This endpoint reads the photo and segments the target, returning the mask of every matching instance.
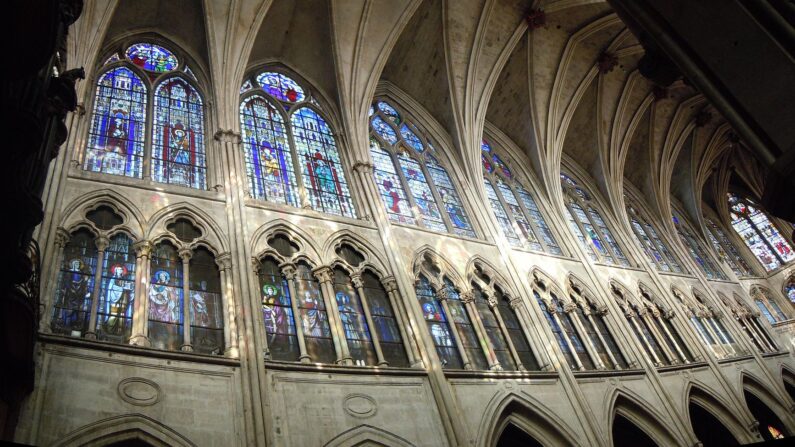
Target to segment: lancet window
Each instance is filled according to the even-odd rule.
[[[312,268],[301,252],[300,246],[281,233],[267,240],[270,247],[255,265],[258,274],[262,296],[262,314],[271,360],[331,363],[360,366],[375,366],[408,367],[417,361],[415,355],[404,342],[404,315],[394,303],[398,302],[396,283],[390,278],[380,279],[365,255],[345,242],[337,250],[338,257],[332,267],[324,266]]]
[[[642,248],[648,259],[659,271],[683,273],[683,270],[679,262],[669,249],[667,243],[663,241],[657,228],[647,219],[632,205],[627,205],[627,212],[634,235]]]
[[[604,221],[596,203],[588,192],[573,179],[566,174],[561,173],[561,179],[567,215],[570,226],[588,256],[594,261],[620,265],[629,266],[629,262]]]
[[[748,199],[743,199],[736,195],[729,193],[728,197],[729,209],[732,220],[732,226],[767,271],[773,270],[795,259],[795,255],[789,243],[781,234],[777,227],[771,223],[767,215],[754,203]]]
[[[511,170],[488,142],[484,139],[481,144],[481,156],[484,178],[484,184],[487,196],[492,209],[495,214],[504,234],[512,246],[538,251],[543,251],[554,254],[563,254],[551,230],[544,219],[535,200],[530,193],[519,181]]]
[[[475,237],[475,233],[453,181],[433,145],[430,138],[393,106],[383,100],[378,100],[370,107],[370,150],[374,163],[374,178],[389,218],[392,222],[421,226],[434,231],[445,232],[468,237]]]
[[[751,290],[751,295],[754,300],[754,302],[761,314],[772,324],[787,320],[788,318],[770,291],[758,286],[754,286]]]
[[[730,301],[727,297],[721,296],[723,303],[730,311],[751,341],[758,350],[763,353],[779,351],[776,344],[770,335],[760,322],[758,317],[761,312],[754,312],[739,299],[736,295],[734,301]]]
[[[591,297],[583,291],[583,287],[572,283],[570,290],[570,298],[575,307],[573,311],[576,326],[581,328],[589,356],[597,369],[626,369],[629,365],[620,350],[617,343],[610,330],[606,321],[607,307],[603,305],[597,305]]]
[[[739,252],[735,245],[729,239],[722,229],[713,220],[706,219],[707,234],[713,246],[722,260],[724,260],[738,277],[745,277],[755,275],[752,269]]]
[[[185,61],[168,48],[151,43],[141,42],[129,46],[120,58],[117,54],[107,60],[98,77],[88,138],[83,160],[83,170],[139,178],[150,175],[153,181],[198,189],[207,189],[207,165],[204,134],[205,121],[203,100],[194,77],[189,76],[179,67],[184,67]],[[148,104],[152,104],[151,115]]]
[[[727,280],[727,277],[710,256],[702,244],[697,239],[687,224],[682,221],[678,216],[674,214],[673,221],[678,235],[681,241],[693,260],[699,267],[708,279],[714,279]]]
[[[338,149],[336,136],[309,89],[284,73],[273,71],[265,71],[254,74],[245,80],[241,89],[240,119],[242,140],[247,172],[249,194],[255,199],[298,207],[310,208],[324,213],[352,218],[357,217],[342,160]]]
[[[704,299],[697,294],[694,294],[695,299],[691,299],[678,290],[673,288],[674,295],[683,306],[692,324],[700,338],[707,348],[711,350],[716,357],[721,358],[735,357],[746,354],[745,350],[736,344],[732,336],[725,327],[722,321],[721,315],[717,313],[713,308],[705,304]]]

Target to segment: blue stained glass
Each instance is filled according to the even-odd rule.
[[[313,362],[334,363],[336,356],[326,308],[319,284],[312,274],[311,269],[308,265],[302,263],[297,265],[296,288],[296,297],[308,354]]]
[[[481,154],[481,159],[483,167],[488,173],[492,173],[494,171],[494,167],[493,165],[486,154]]]
[[[512,189],[499,179],[496,181],[497,187],[508,206],[513,217],[514,221],[528,248],[539,251],[543,248],[539,242],[516,197]]]
[[[398,154],[398,160],[410,191],[413,196],[424,225],[428,228],[437,231],[446,232],[447,228],[442,218],[432,192],[428,184],[422,169],[418,162],[405,153]]]
[[[303,101],[305,98],[304,90],[291,78],[280,73],[272,72],[263,72],[256,77],[257,81],[266,93],[279,100],[293,103]]]
[[[288,283],[286,279],[282,274],[276,262],[270,258],[263,261],[259,273],[259,280],[263,320],[267,338],[267,344],[271,359],[280,360],[295,361],[299,360],[300,351]]]
[[[394,163],[389,153],[382,149],[378,141],[371,137],[370,142],[370,150],[374,165],[374,177],[385,207],[387,213],[390,219],[395,222],[416,225],[416,220],[411,209],[411,205],[404,190],[401,180],[396,172]]]
[[[723,259],[727,261],[734,272],[739,276],[751,276],[753,272],[750,267],[744,259],[739,253],[737,249],[722,230],[711,220],[707,220],[708,234],[713,245]]]
[[[729,194],[728,199],[731,211],[732,223],[733,228],[741,237],[749,248],[763,265],[767,271],[773,270],[795,258],[795,254],[790,245],[781,235],[779,231],[769,220],[766,214],[751,204],[750,200],[743,201],[737,196]]]
[[[103,74],[98,81],[88,143],[84,163],[84,169],[90,171],[141,178],[143,161],[147,98],[147,90],[139,77],[126,67],[118,67]]]
[[[297,206],[297,186],[286,128],[281,113],[264,98],[260,96],[251,96],[241,104],[240,113],[242,137],[251,197],[293,206]]]
[[[362,275],[363,299],[367,302],[373,322],[374,331],[379,340],[384,357],[391,367],[410,367],[395,315],[392,309],[392,305],[379,278],[369,271],[365,271]]]
[[[592,246],[588,243],[580,229],[571,210],[567,206],[566,210],[569,223],[572,230],[579,241],[582,248],[584,249],[591,260],[595,261],[598,259],[596,255]]]
[[[633,218],[630,222],[635,232],[636,238],[648,257],[649,261],[656,265],[659,270],[667,271],[671,270],[664,258],[661,255],[644,230],[643,226],[639,222],[638,220]]]
[[[698,265],[707,278],[712,279],[727,279],[725,275],[710,259],[702,247],[692,234],[687,230],[677,217],[673,216],[676,226],[678,235],[683,243],[688,249],[692,258]]]
[[[111,63],[116,62],[120,60],[118,53],[114,53],[105,61],[103,65],[107,65]]]
[[[484,184],[487,196],[489,200],[492,209],[506,237],[511,245],[518,247],[523,245],[517,236],[503,207],[497,196],[497,193],[489,180],[484,178]]]
[[[170,51],[160,46],[147,43],[138,43],[129,47],[126,52],[127,58],[135,65],[145,70],[161,73],[171,71],[177,68],[178,61],[175,55]]]
[[[577,368],[577,364],[566,340],[563,331],[545,303],[537,292],[533,291],[534,295],[538,304],[545,316],[547,321],[560,348],[568,362],[569,366],[573,369]]]
[[[458,292],[450,280],[444,277],[444,285],[449,299],[448,306],[450,313],[450,319],[453,321],[460,336],[463,347],[466,352],[473,369],[480,370],[488,369],[488,365],[484,353],[484,346],[485,340],[480,340],[476,334],[475,330]]]
[[[458,235],[470,237],[475,237],[475,234],[467,217],[457,193],[453,186],[447,171],[443,168],[429,155],[426,160],[426,166],[434,183],[451,221],[453,225],[453,231]]]
[[[482,139],[481,143],[481,147],[482,151],[487,152],[491,152],[491,147],[488,142],[484,139]]]
[[[101,289],[99,294],[96,327],[97,339],[119,343],[126,343],[131,335],[135,293],[135,277],[136,255],[132,248],[132,241],[126,234],[120,233],[110,238],[110,243],[105,252],[103,263]]]
[[[589,208],[589,213],[594,223],[595,222],[599,229],[601,234],[612,250],[613,254],[617,257],[622,265],[629,265],[629,262],[618,245],[615,241],[611,233],[598,212],[594,208]]]
[[[503,174],[508,178],[512,178],[512,174],[508,167],[507,166],[501,159],[497,154],[492,154],[492,160],[500,169]]]
[[[424,147],[421,141],[409,128],[406,124],[403,124],[400,129],[401,135],[406,142],[412,147],[419,152],[424,151]]]
[[[654,229],[650,224],[647,223],[644,225],[647,235],[649,235],[666,258],[669,265],[676,272],[681,273],[684,271],[676,259],[671,253],[665,244]]]
[[[55,333],[80,337],[87,331],[91,308],[91,298],[94,288],[94,281],[98,254],[94,235],[85,230],[78,230],[72,236],[64,249],[56,294],[54,302],[54,311],[51,324],[51,330]]]
[[[402,121],[400,116],[398,112],[391,106],[385,102],[379,101],[377,104],[378,109],[393,123],[398,126]]]
[[[368,365],[373,366],[377,365],[378,361],[371,335],[371,329],[367,323],[361,300],[348,274],[340,268],[334,268],[334,285],[335,299],[344,335],[353,361],[358,366]]]
[[[416,295],[420,304],[427,326],[435,345],[439,359],[445,369],[450,368],[459,369],[463,368],[462,360],[458,350],[443,308],[436,298],[436,294],[427,278],[421,275],[415,289]]]
[[[180,78],[172,78],[160,83],[155,92],[152,162],[152,176],[155,181],[199,189],[206,189],[206,156],[204,142],[204,113],[202,100],[198,93],[189,83]]]
[[[368,112],[368,117],[371,117],[375,112],[375,110],[373,106],[370,106]]]
[[[305,107],[295,112],[291,119],[297,152],[302,168],[304,187],[308,190],[310,203],[313,209],[331,214],[355,218],[355,213],[350,192],[347,184],[334,137],[331,130],[324,119],[311,108]]]
[[[530,193],[520,185],[517,185],[517,191],[520,199],[530,215],[530,217],[540,231],[545,244],[546,244],[548,251],[554,254],[563,254],[555,239],[554,235],[549,227],[546,223],[535,201]]]
[[[399,140],[393,128],[378,116],[376,116],[371,121],[373,128],[378,134],[382,139],[391,145],[393,145]]]
[[[175,247],[168,243],[163,243],[156,246],[152,253],[150,261],[150,269],[151,275],[148,293],[149,307],[148,324],[149,328],[148,335],[153,347],[160,349],[179,350],[183,343],[183,265]]]
[[[241,86],[240,91],[241,94],[244,93],[249,90],[253,89],[254,87],[251,81],[252,80],[245,80]]]
[[[582,225],[582,226],[591,242],[602,257],[609,262],[612,262],[612,257],[602,243],[601,239],[583,210],[578,204],[572,202],[571,207],[574,214]]]

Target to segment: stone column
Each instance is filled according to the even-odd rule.
[[[94,286],[91,297],[91,304],[88,328],[84,335],[85,339],[96,340],[96,322],[98,314],[98,302],[102,287],[102,273],[104,266],[104,260],[105,252],[109,244],[109,240],[106,236],[102,235],[96,238],[95,243],[98,250],[97,263],[95,269],[94,282]]]
[[[295,282],[297,274],[295,266],[289,263],[280,265],[282,274],[288,282],[288,289],[290,296],[291,307],[293,314],[296,331],[296,336],[299,346],[299,361],[303,363],[309,363],[311,359],[307,352],[303,329],[303,323],[298,305],[298,299],[297,290]]]
[[[337,356],[337,364],[352,365],[352,360],[339,313],[332,282],[333,271],[327,265],[316,269],[313,273],[320,283],[321,291],[329,318],[332,336]]]
[[[190,309],[190,272],[189,263],[192,256],[192,250],[187,248],[179,249],[179,255],[182,260],[183,274],[183,344],[181,348],[182,352],[193,352],[193,348],[191,344],[190,333],[191,326]]]
[[[551,365],[542,361],[540,350],[541,348],[536,344],[536,340],[531,335],[530,326],[526,319],[528,318],[523,311],[522,301],[520,297],[515,297],[510,299],[509,304],[511,308],[515,313],[525,339],[529,345],[533,356],[537,364],[541,370],[547,370],[551,369]]]
[[[462,363],[465,370],[471,370],[472,366],[467,353],[462,342],[461,336],[455,323],[451,317],[452,315],[449,308],[448,301],[448,291],[442,287],[438,287],[436,291],[436,296],[440,303],[447,318],[449,325],[454,337],[454,341],[462,359]]]
[[[709,314],[705,312],[703,312],[697,316],[705,330],[709,333],[715,342],[717,346],[723,353],[723,357],[727,356],[728,354],[722,343],[722,340],[708,322]]]
[[[580,332],[581,336],[585,341],[587,347],[586,351],[597,369],[607,369],[598,353],[598,351],[579,317],[579,315],[576,311],[578,307],[574,302],[568,302],[564,307],[564,312],[570,315],[574,314],[573,317],[569,317],[574,324],[576,330]],[[607,351],[607,346],[604,347]]]
[[[149,259],[152,247],[150,241],[140,241],[135,243],[133,247],[136,253],[136,264],[135,285],[136,297],[134,301],[133,328],[133,334],[130,339],[130,344],[140,346],[151,346],[147,336],[148,328],[148,310],[149,306],[148,297],[148,284],[150,264]]]
[[[565,332],[561,319],[556,306],[553,306],[551,300],[546,299],[548,300],[544,300],[549,313],[550,313],[561,331],[565,342],[571,353],[576,365],[577,369],[581,371],[585,369],[569,337]]]
[[[375,325],[373,321],[368,302],[365,297],[361,275],[361,273],[354,273],[351,277],[352,281],[360,300],[368,327],[370,335],[378,361],[378,366],[388,366],[388,362],[384,358],[378,337],[375,330]]]
[[[598,338],[605,348],[606,352],[614,365],[614,369],[622,369],[618,360],[613,352],[610,348],[602,333],[598,329],[598,325],[591,309],[586,305],[583,312],[586,317],[594,328]],[[599,317],[604,318],[608,311],[607,306],[603,305],[596,308]]]
[[[232,256],[228,253],[220,254],[216,259],[216,264],[218,265],[221,279],[223,309],[224,327],[225,356],[233,358],[239,358],[237,323],[235,308],[236,308],[234,292],[231,282]]]
[[[668,327],[665,323],[661,323],[661,326],[665,332],[667,337],[673,344],[679,355],[683,360],[684,363],[690,363],[687,357],[678,343],[677,340],[670,331]],[[672,319],[674,315],[673,312],[668,312],[660,316],[667,320]]]
[[[405,315],[405,309],[403,308],[401,300],[398,294],[397,284],[395,278],[390,276],[382,279],[381,281],[387,294],[395,316],[397,325],[402,338],[407,355],[408,361],[412,368],[420,365],[421,361],[414,338],[412,328],[408,324]]]
[[[640,315],[646,323],[653,337],[657,338],[657,342],[663,352],[668,359],[669,363],[674,364],[679,363],[677,358],[670,349],[654,323],[653,318],[659,317],[659,311],[655,314],[647,308],[641,311]]]
[[[506,325],[501,315],[498,305],[497,299],[493,296],[489,296],[488,301],[489,306],[494,314],[500,329],[505,339],[510,352],[516,364],[517,370],[524,372],[525,368],[519,356]]]
[[[42,289],[42,297],[41,301],[46,303],[44,310],[40,318],[40,325],[42,332],[51,333],[51,324],[53,317],[53,310],[56,292],[55,289],[58,283],[58,277],[64,258],[64,250],[71,238],[71,234],[62,227],[58,227],[54,239],[54,243],[56,248],[56,252],[51,261],[51,266],[48,271],[56,273],[54,275],[50,274],[50,278],[42,278],[41,282],[44,286]]]
[[[767,334],[762,325],[759,321],[759,317],[758,314],[752,314],[751,320],[754,325],[755,326],[765,342],[771,348],[771,352],[775,352],[779,349],[775,345],[771,339]]]
[[[657,366],[662,365],[662,363],[657,354],[648,340],[647,340],[645,335],[636,318],[637,316],[634,310],[630,309],[625,309],[625,317],[628,319],[635,329],[640,337],[642,342],[646,347],[652,358],[653,363]]]
[[[465,291],[460,294],[460,298],[463,303],[478,337],[480,340],[480,344],[489,362],[489,366],[490,370],[495,370],[499,371],[503,369],[497,358],[492,345],[482,321],[479,313],[474,303],[474,293],[471,291]]]

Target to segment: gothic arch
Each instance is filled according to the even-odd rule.
[[[556,414],[526,392],[502,392],[495,395],[486,406],[480,425],[478,426],[475,445],[479,447],[490,447],[495,445],[498,438],[508,424],[512,423],[544,445],[565,445],[576,446],[580,445],[577,433]]]
[[[145,234],[144,225],[145,220],[139,209],[132,201],[115,191],[108,189],[101,189],[93,191],[78,197],[68,204],[62,211],[61,226],[66,227],[74,226],[75,222],[85,220],[84,214],[87,211],[103,204],[107,204],[116,211],[127,217],[121,227],[125,229],[132,235],[133,239],[139,239]]]
[[[790,429],[791,418],[789,410],[790,405],[781,401],[775,392],[773,392],[756,377],[747,371],[743,371],[739,374],[741,375],[742,391],[747,391],[755,396],[765,404],[783,423],[787,424],[787,429]]]
[[[161,423],[143,414],[128,414],[108,418],[88,424],[71,432],[55,443],[54,447],[91,446],[100,446],[119,441],[138,439],[158,447],[196,447],[194,443],[176,431]]]
[[[224,232],[212,217],[204,211],[186,202],[180,202],[165,207],[159,210],[150,217],[144,237],[148,239],[152,238],[161,233],[166,231],[165,227],[170,220],[179,217],[186,217],[195,224],[203,227],[207,231],[198,239],[206,241],[211,246],[216,247],[217,253],[225,253],[229,251],[229,244],[224,235]]]
[[[690,420],[690,413],[687,408],[691,402],[707,411],[712,415],[738,440],[748,439],[748,435],[743,423],[737,416],[739,413],[721,397],[721,395],[708,387],[704,384],[691,379],[684,390],[685,415],[693,428],[693,424]]]
[[[664,423],[668,419],[656,411],[652,405],[630,391],[625,389],[615,389],[611,397],[606,400],[608,408],[607,414],[609,418],[607,422],[610,444],[614,444],[612,437],[612,427],[615,417],[619,415],[627,419],[639,428],[660,446],[677,445],[687,445],[674,434],[677,433]]]
[[[254,232],[251,238],[251,253],[256,257],[261,257],[270,252],[267,240],[276,234],[280,233],[284,234],[299,244],[299,251],[294,255],[293,259],[304,258],[312,265],[321,265],[320,247],[316,243],[313,237],[306,231],[294,224],[286,220],[280,218],[261,226]],[[278,256],[279,260],[283,257]]]
[[[456,287],[462,291],[466,289],[466,283],[463,276],[455,269],[453,265],[429,246],[425,245],[415,252],[413,264],[413,275],[416,280],[421,273],[425,271],[422,264],[426,258],[433,262],[441,271],[441,276],[447,276],[453,283]],[[428,278],[433,283],[436,278]],[[426,272],[428,275],[430,272]]]
[[[556,295],[557,298],[562,302],[568,302],[571,300],[564,291],[551,276],[539,267],[535,266],[530,269],[530,276],[532,279],[531,287],[535,290],[536,287],[540,287]]]
[[[477,282],[482,283],[474,274],[475,269],[480,266],[482,270],[491,280],[491,284],[498,286],[504,294],[511,296],[517,296],[516,292],[507,280],[493,264],[480,255],[476,254],[468,261],[465,272],[467,271],[466,278],[469,284],[474,278]]]
[[[338,257],[335,250],[344,243],[348,244],[363,252],[365,256],[365,260],[361,266],[363,268],[368,267],[377,273],[379,277],[384,277],[388,271],[385,260],[382,253],[371,243],[366,239],[347,229],[343,229],[336,232],[328,237],[321,250],[321,258],[323,262],[330,262]]]
[[[341,433],[323,445],[325,447],[354,447],[373,444],[380,445],[387,447],[413,447],[414,444],[399,436],[380,428],[365,424],[363,424]]]

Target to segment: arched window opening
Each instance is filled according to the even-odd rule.
[[[108,231],[124,222],[124,218],[115,211],[114,209],[107,205],[99,205],[97,208],[86,213],[86,218],[93,223],[99,230]]]
[[[778,350],[775,343],[767,331],[759,321],[757,315],[764,314],[764,312],[754,314],[736,295],[734,301],[730,302],[727,298],[722,297],[723,302],[730,310],[748,337],[760,352],[777,352]]]
[[[598,206],[589,193],[584,190],[576,181],[566,174],[561,173],[561,179],[568,220],[572,229],[586,253],[593,261],[629,266],[629,261],[615,240],[597,208]]]
[[[374,324],[374,329],[384,357],[389,366],[398,367],[410,367],[403,339],[400,332],[400,328],[395,309],[390,301],[389,296],[380,279],[372,272],[366,269],[362,275],[362,285],[364,298],[368,305]]]
[[[673,220],[678,235],[684,246],[688,251],[692,259],[699,267],[708,279],[713,279],[726,280],[728,279],[721,269],[715,263],[703,246],[696,238],[689,228],[687,224],[681,221],[679,217],[673,215]]]
[[[562,254],[561,250],[539,210],[535,201],[487,141],[483,139],[481,145],[482,150],[481,156],[484,178],[484,183],[488,200],[507,239],[512,246],[538,251],[543,251],[555,254]]]
[[[475,234],[461,200],[447,171],[437,159],[436,151],[427,135],[405,121],[397,110],[385,101],[377,101],[370,109],[370,126],[371,132],[370,147],[373,160],[375,181],[383,200],[388,217],[393,222],[415,225],[419,224],[434,231],[443,232],[474,238]]]
[[[303,261],[296,264],[296,298],[308,355],[312,362],[333,364],[337,360],[325,302],[321,293],[319,282],[312,273],[311,267]]]
[[[657,230],[636,208],[631,205],[627,205],[627,211],[632,229],[639,244],[643,249],[648,259],[658,270],[668,272],[683,273],[683,270],[678,261],[673,255],[669,249],[667,244],[661,239]]]
[[[111,237],[104,255],[102,270],[102,284],[99,296],[96,326],[96,335],[98,340],[110,341],[117,343],[127,343],[131,335],[135,293],[135,278],[136,256],[132,248],[132,241],[124,232]]]
[[[190,310],[189,314],[190,322],[190,343],[194,351],[200,353],[218,355],[224,353],[223,308],[221,290],[220,272],[216,263],[215,257],[205,247],[200,247],[194,250],[189,263],[189,276]]]
[[[595,361],[597,368],[618,369],[626,369],[628,365],[616,341],[608,327],[605,319],[607,312],[607,306],[597,306],[590,300],[585,298],[577,291],[573,290],[572,302],[575,306],[573,318],[578,318],[577,322],[584,330],[584,335],[588,342],[589,350],[595,351],[594,354],[599,357]]]
[[[542,444],[534,438],[513,424],[509,423],[502,432],[496,444],[496,447],[542,447]]]
[[[443,369],[464,369],[463,361],[457,348],[447,315],[447,313],[438,298],[436,290],[432,286],[430,280],[423,275],[420,275],[415,288],[416,294],[423,312],[423,315],[432,338]]]
[[[460,293],[449,278],[444,277],[442,289],[443,293],[446,297],[450,311],[451,318],[460,337],[462,346],[471,364],[471,369],[480,370],[490,370],[481,341],[477,335],[474,325],[466,309]],[[484,344],[486,340],[482,340]]]
[[[91,298],[93,294],[98,251],[95,241],[95,236],[84,228],[73,233],[64,248],[55,300],[54,312],[51,324],[52,333],[82,337],[88,329],[88,325],[91,309]]]
[[[554,335],[570,366],[573,370],[596,369],[595,365],[592,359],[589,355],[582,341],[582,336],[576,329],[571,314],[575,307],[572,303],[567,303],[568,312],[564,307],[560,300],[552,293],[546,293],[549,299],[543,299],[538,291],[534,291],[535,296],[538,303],[544,313]]]
[[[713,246],[718,253],[721,259],[727,263],[735,274],[739,277],[743,277],[754,276],[754,272],[749,265],[741,255],[735,245],[729,239],[722,229],[713,220],[706,219],[707,234]]]
[[[120,66],[109,70],[99,77],[97,85],[87,147],[84,160],[83,169],[88,171],[142,178],[147,115],[148,89],[140,77],[124,66]]]
[[[204,111],[202,98],[192,85],[180,77],[172,77],[161,82],[155,90],[152,163],[152,178],[158,182],[179,185],[196,189],[206,189],[206,160],[204,140]]]
[[[647,310],[654,327],[667,348],[667,351],[673,363],[689,363],[695,361],[693,355],[673,323],[674,313],[661,305],[657,299],[652,298],[651,294],[642,284],[640,297],[643,305]]]
[[[250,194],[253,198],[275,203],[307,208],[333,215],[355,218],[356,214],[334,133],[320,112],[316,102],[309,91],[292,78],[282,73],[267,71],[252,76],[244,81],[241,93],[240,120]]]
[[[657,447],[658,445],[649,435],[624,416],[616,414],[613,421],[612,427],[613,447]]]
[[[772,324],[787,320],[788,318],[769,290],[759,287],[754,287],[751,291],[752,297],[754,298],[755,304],[763,316]]]
[[[473,291],[474,303],[497,360],[503,370],[518,370],[517,366],[510,349],[506,338],[503,332],[497,316],[484,293],[477,284],[473,283]]]
[[[794,306],[795,304],[795,276],[790,276],[787,280],[784,288],[784,292],[787,297]]]
[[[293,309],[293,304],[287,277],[283,272],[277,261],[269,256],[260,262],[258,273],[262,300],[261,303],[268,348],[271,360],[296,361],[300,360],[300,351]]]
[[[522,329],[521,323],[515,307],[519,305],[519,299],[511,300],[497,287],[494,288],[494,297],[497,303],[497,308],[508,332],[510,340],[511,340],[524,369],[534,371],[540,369],[529,343]]]
[[[758,397],[753,393],[744,388],[744,396],[747,407],[754,417],[759,423],[759,433],[765,441],[770,441],[778,439],[783,439],[788,436],[791,435],[777,415]]]
[[[143,168],[147,163],[151,163],[151,176],[154,181],[199,189],[207,189],[206,158],[204,135],[204,107],[201,95],[186,76],[186,67],[171,49],[149,43],[135,43],[126,49],[123,60],[115,54],[105,63],[112,65],[98,78],[90,130],[83,163],[83,170],[139,178],[143,177]],[[175,72],[171,76],[154,84],[157,74]],[[146,115],[149,102],[153,102],[153,115]],[[144,77],[137,73],[150,72]]]
[[[735,446],[740,445],[732,434],[713,414],[701,406],[690,400],[689,406],[689,410],[691,426],[698,439],[704,447],[712,447]]]
[[[684,305],[689,318],[699,336],[707,347],[719,358],[723,358],[734,357],[747,354],[745,350],[735,343],[733,337],[726,329],[718,315],[709,306],[705,304],[704,300],[698,293],[694,293],[695,299],[692,300],[686,297],[676,289],[672,289],[674,294],[682,305]]]
[[[371,336],[371,329],[367,322],[361,300],[354,285],[350,275],[340,267],[335,267],[334,272],[334,287],[335,299],[343,329],[345,339],[348,345],[349,351],[355,366],[378,365],[379,363]]]
[[[767,215],[755,203],[748,199],[742,199],[736,195],[729,193],[728,200],[733,227],[767,271],[771,271],[785,264],[795,258],[792,248],[776,227],[770,221]]]
[[[169,350],[180,350],[184,342],[183,331],[183,296],[184,290],[182,261],[175,246],[166,241],[156,245],[152,251],[150,263],[151,279],[149,291],[149,305],[148,328],[149,340],[154,348]]]

